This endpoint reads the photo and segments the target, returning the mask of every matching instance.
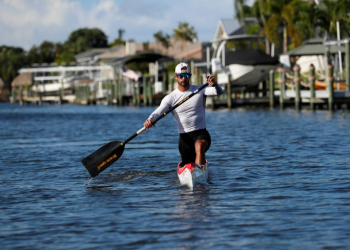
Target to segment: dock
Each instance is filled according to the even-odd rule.
[[[144,75],[137,82],[124,77],[110,65],[102,66],[57,67],[42,69],[20,69],[20,75],[13,82],[12,86],[11,101],[22,103],[36,103],[40,105],[44,102],[57,103],[74,103],[80,105],[92,105],[99,104],[124,106],[128,105],[139,106],[155,106],[159,105],[163,97],[176,88],[176,82],[172,75],[165,71],[166,66],[162,65],[161,75],[155,74]],[[292,69],[281,67],[271,70],[266,78],[254,86],[245,86],[237,83],[227,74],[220,83],[224,90],[224,94],[218,97],[207,97],[207,107],[212,109],[223,108],[232,109],[238,107],[263,107],[278,108],[293,107],[297,110],[306,109],[325,109],[331,111],[338,109],[350,109],[350,63],[349,40],[324,42],[324,49],[336,44],[342,44],[345,52],[345,75],[344,79],[338,79],[334,71],[329,49],[325,50],[325,61],[329,63],[326,68],[324,79],[317,79],[314,65],[310,64],[308,73],[301,72],[299,65],[295,64]],[[191,63],[192,73],[191,84],[198,85],[203,83],[208,72],[202,72],[201,66],[206,65],[209,70],[209,60],[205,63]],[[58,84],[55,91],[46,89],[46,82],[54,81]],[[77,72],[85,73],[85,78],[74,78],[73,72],[78,76]],[[73,78],[69,81],[65,80],[69,76]],[[323,82],[321,88],[319,82]]]
[[[330,110],[341,109],[348,109],[350,106],[350,91],[346,90],[341,90],[336,88],[320,90],[314,88],[314,78],[310,77],[302,90],[300,74],[296,66],[293,78],[288,81],[287,72],[285,69],[280,69],[270,72],[270,78],[251,88],[242,88],[237,92],[237,88],[233,91],[229,90],[235,86],[231,84],[222,84],[224,90],[224,94],[218,97],[208,98],[207,103],[207,107],[212,109],[223,108],[233,109],[239,107],[268,107],[273,108],[278,107],[282,108],[291,107],[298,109],[326,109]],[[174,79],[170,77],[167,82],[158,82],[156,87],[154,76],[149,76],[137,82],[122,78],[115,81],[111,79],[103,81],[90,81],[92,80],[79,81],[75,84],[74,89],[59,90],[52,94],[42,91],[36,91],[24,86],[18,86],[13,88],[11,98],[12,102],[18,102],[22,104],[29,103],[35,103],[39,105],[44,102],[61,104],[68,103],[73,103],[81,105],[94,105],[99,104],[125,106],[155,106],[159,105],[164,96],[172,91],[176,85]],[[333,77],[329,77],[328,85],[332,86],[334,83]],[[310,66],[310,75],[314,74],[312,66]],[[194,79],[193,84],[199,82]]]

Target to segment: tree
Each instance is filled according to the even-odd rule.
[[[125,32],[125,30],[123,29],[118,29],[118,39],[121,40],[122,40],[122,37]]]
[[[350,13],[350,0],[341,0],[337,3],[341,6],[339,7],[340,13],[339,12],[340,23],[340,27],[343,27],[340,31],[341,36],[344,37],[349,37],[350,35],[350,17],[349,19]]]
[[[39,48],[37,46],[33,45],[30,49],[27,55],[27,58],[30,64],[35,63],[39,63],[40,58],[39,53]]]
[[[233,1],[234,5],[235,19],[237,19],[239,22],[244,33],[252,35],[254,34],[258,34],[262,30],[262,26],[259,25],[259,22],[251,24],[247,23],[245,19],[255,17],[257,21],[259,19],[254,12],[255,11],[254,6],[256,3],[251,7],[246,4],[247,0],[235,0]],[[231,50],[235,48],[236,49],[244,49],[250,47],[260,47],[263,51],[264,46],[259,40],[257,45],[256,40],[247,42],[247,41],[242,40],[240,41],[228,41],[227,43],[227,47]]]
[[[114,39],[114,41],[108,45],[111,47],[118,45],[125,45],[126,43],[122,38],[122,37],[125,32],[125,30],[123,29],[118,29],[118,38]]]
[[[298,10],[295,17],[296,21],[296,25],[298,28],[299,32],[302,36],[303,40],[309,39],[314,37],[315,36],[317,20],[318,19],[317,15],[318,9],[317,4],[314,2],[308,3],[310,2],[301,1],[295,6]]]
[[[249,14],[250,10],[249,6],[246,5],[246,0],[234,0],[234,11],[236,14],[235,18],[238,19],[239,22],[245,31],[245,18],[247,15],[250,16]]]
[[[149,51],[150,50],[149,46],[149,42],[147,41],[148,42],[143,42],[142,46],[143,44],[143,50],[145,51]]]
[[[67,50],[63,44],[59,43],[55,43],[47,41],[43,41],[39,47],[35,46],[36,45],[32,46],[27,55],[28,62],[29,64],[38,63],[51,63],[55,61],[59,56]]]
[[[267,0],[263,5],[262,11],[269,17],[264,27],[263,32],[269,40],[271,42],[279,46],[280,36],[279,38],[278,28],[282,26],[283,32],[283,53],[287,52],[288,48],[288,38],[290,38],[293,46],[295,47],[300,45],[302,42],[302,37],[298,29],[294,24],[296,13],[295,6],[302,0],[283,0],[277,1],[271,0]]]
[[[56,44],[51,42],[45,41],[39,46],[41,54],[40,54],[42,62],[50,63],[54,61],[55,57],[56,48]]]
[[[73,52],[69,50],[64,50],[62,53],[58,54],[55,58],[55,63],[61,64],[62,63],[67,63],[74,62],[75,60],[75,56]]]
[[[253,5],[251,9],[252,14],[258,21],[259,28],[259,32],[256,34],[261,33],[266,24],[266,21],[268,17],[262,11],[265,0],[256,0]],[[268,39],[268,38],[265,37],[265,50],[267,54],[270,54],[270,43]]]
[[[164,48],[166,48],[167,51],[168,49],[169,48],[171,44],[170,43],[170,35],[166,34],[163,35],[162,31],[159,31],[153,35],[156,41],[157,42],[161,43]]]
[[[107,37],[104,33],[104,32],[97,28],[93,28],[91,29],[87,28],[83,28],[72,32],[69,37],[67,41],[65,43],[66,47],[70,50],[75,54],[88,50],[92,48],[104,48],[108,47],[107,38]]]
[[[0,76],[3,80],[8,88],[10,88],[10,85],[13,80],[17,75],[18,70],[26,65],[27,65],[27,59],[25,51],[22,48],[16,47],[0,46]]]
[[[180,22],[177,28],[173,29],[174,33],[173,37],[177,40],[189,41],[192,42],[196,40],[197,38],[197,34],[193,26],[190,26],[189,23],[185,22]]]
[[[316,20],[316,26],[320,27],[327,32],[327,35],[331,38],[335,39],[337,36],[337,21],[339,21],[341,27],[345,27],[339,32],[343,32],[342,36],[349,36],[350,19],[348,15],[350,6],[350,0],[324,0],[320,2],[318,9],[317,7],[316,15],[317,19]]]

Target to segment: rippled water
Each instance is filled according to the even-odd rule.
[[[175,168],[180,158],[177,148],[178,137],[175,123],[170,115],[159,121],[156,127],[146,131],[127,144],[122,157],[95,179],[90,179],[80,160],[107,142],[115,140],[125,140],[141,128],[144,121],[154,108],[126,108],[102,106],[20,106],[13,104],[0,104],[0,150],[0,244],[3,249],[350,249],[350,116],[345,110],[333,113],[269,109],[245,110],[207,110],[207,127],[212,137],[212,146],[207,156],[211,169],[208,185],[200,185],[191,190],[179,184]]]

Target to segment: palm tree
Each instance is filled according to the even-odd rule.
[[[153,35],[157,43],[158,42],[162,44],[162,45],[166,50],[167,51],[171,44],[170,41],[170,35],[166,34],[163,35],[162,31],[159,31]]]
[[[266,22],[263,32],[269,40],[271,42],[279,46],[280,39],[278,31],[278,27],[282,27],[283,31],[283,53],[287,52],[288,48],[288,38],[290,38],[293,46],[295,47],[300,45],[302,41],[302,37],[298,30],[294,24],[296,13],[295,6],[302,0],[281,0],[277,1],[273,0],[267,0],[263,5],[262,12],[269,17]]]
[[[236,14],[236,19],[238,19],[240,23],[243,28],[245,27],[245,14],[244,7],[246,4],[246,0],[234,0],[234,10]]]
[[[192,42],[196,40],[197,38],[197,32],[195,31],[193,26],[190,26],[190,24],[186,22],[180,22],[178,28],[176,28],[172,31],[174,31],[174,38],[177,40],[189,41]]]
[[[342,38],[343,37],[349,37],[350,35],[350,0],[341,0],[338,2],[340,11],[339,16],[340,20],[340,27],[344,27],[341,31]]]
[[[122,37],[125,32],[125,30],[123,29],[118,29],[118,39],[121,40],[122,40]]]
[[[349,35],[349,30],[350,22],[348,14],[350,7],[350,0],[324,0],[320,2],[319,7],[316,14],[317,16],[317,21],[316,25],[320,27],[326,31],[330,38],[336,38],[337,28],[336,24],[338,20],[342,27],[348,27],[342,30],[343,35]]]
[[[318,17],[317,16],[318,8],[317,4],[313,1],[310,2],[302,1],[297,5],[298,12],[297,10],[295,18],[299,32],[303,36],[303,40],[309,39],[315,37],[316,27]]]
[[[265,15],[262,10],[265,2],[267,1],[265,0],[255,0],[255,1],[252,6],[252,13],[255,18],[260,21],[259,22],[260,30],[264,30],[263,29],[266,25],[267,20],[268,16]],[[265,50],[267,54],[270,54],[270,43],[268,39],[266,37],[265,40]]]

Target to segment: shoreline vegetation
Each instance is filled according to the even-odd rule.
[[[298,0],[290,1],[257,0],[249,7],[246,0],[233,0],[235,14],[234,19],[238,20],[244,33],[261,35],[265,37],[265,43],[258,44],[260,48],[270,54],[271,43],[273,44],[277,55],[288,51],[301,45],[305,40],[316,37],[325,37],[336,40],[338,31],[341,38],[349,38],[350,27],[349,10],[350,0],[329,0],[307,1]],[[45,40],[39,46],[35,45],[27,52],[23,48],[1,45],[0,50],[0,84],[2,94],[11,92],[11,83],[18,74],[18,69],[44,65],[51,66],[76,64],[76,55],[84,51],[95,48],[110,48],[117,45],[125,45],[127,41],[123,40],[123,35],[128,30],[118,29],[118,36],[109,44],[106,34],[98,28],[81,28],[72,32],[64,43],[57,43]],[[192,42],[197,41],[197,33],[194,27],[186,22],[180,22],[171,35],[161,30],[153,35],[159,46],[167,50],[172,47],[172,39]],[[227,42],[230,49],[240,48],[248,45],[242,42]],[[246,19],[255,18],[257,22],[247,25]],[[145,50],[149,49],[149,41],[144,41],[143,45]],[[337,31],[337,22],[342,28]]]

